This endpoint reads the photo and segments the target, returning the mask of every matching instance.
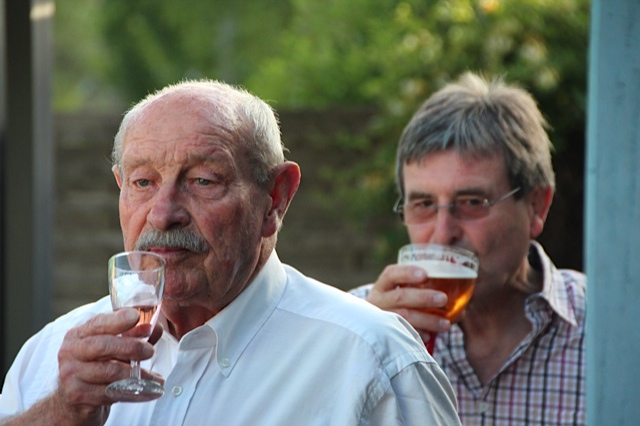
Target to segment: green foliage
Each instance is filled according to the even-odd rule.
[[[305,107],[324,108],[340,105],[377,107],[380,112],[365,135],[331,141],[341,150],[357,154],[359,159],[351,168],[339,171],[326,169],[324,176],[332,185],[331,197],[345,207],[353,222],[387,236],[381,240],[381,250],[400,239],[397,228],[384,222],[394,198],[393,173],[396,140],[410,116],[428,95],[463,72],[471,70],[489,75],[501,75],[532,92],[553,129],[551,136],[558,152],[565,150],[569,144],[584,144],[587,53],[590,4],[588,0],[352,0],[348,2],[340,0],[292,0],[292,19],[281,35],[279,54],[264,60],[246,82],[249,88],[266,99],[278,99],[279,107]]]
[[[560,99],[572,98],[574,108],[583,104],[577,95],[584,92],[585,79],[589,4],[588,0],[441,0],[435,1],[413,0],[354,0],[347,2],[339,0],[292,0],[293,10],[290,25],[281,32],[279,53],[261,62],[257,70],[247,79],[247,85],[268,99],[277,99],[282,107],[326,107],[332,105],[376,105],[395,115],[407,115],[429,94],[445,82],[470,69],[490,74],[504,74],[508,79],[517,81],[543,99],[554,96],[561,90],[565,93]]]
[[[73,0],[57,0],[54,24],[54,59],[55,63],[54,84],[54,109],[59,112],[76,110],[90,103],[95,110],[112,104],[115,94],[107,92],[99,77],[101,70],[105,68],[108,61],[108,57],[97,22],[102,2],[98,0],[88,0],[79,3]]]
[[[394,200],[393,172],[396,140],[411,114],[428,95],[466,70],[504,76],[532,92],[553,129],[551,136],[560,155],[571,145],[584,144],[586,76],[590,0],[206,0],[86,0],[82,2],[58,0],[56,25],[57,67],[65,71],[56,74],[56,106],[60,109],[76,108],[93,99],[95,91],[127,104],[160,87],[185,78],[209,77],[243,85],[266,100],[274,102],[277,108],[331,108],[339,106],[375,108],[379,113],[365,133],[355,137],[343,137],[326,142],[355,160],[352,166],[340,171],[328,170],[323,172],[332,199],[356,223],[384,236],[380,241],[381,252],[401,239],[402,230],[388,225],[389,209]]]
[[[179,0],[87,0],[80,2],[69,0],[57,0],[56,34],[57,68],[61,71],[57,77],[58,95],[65,96],[68,90],[75,91],[72,80],[90,75],[103,93],[116,89],[122,102],[128,105],[156,89],[183,79],[194,78],[210,78],[240,84],[246,80],[260,60],[276,53],[276,45],[273,41],[287,22],[290,8],[288,0]],[[84,75],[78,72],[78,67],[70,67],[68,58],[83,66]],[[66,103],[81,108],[83,99],[78,99]]]

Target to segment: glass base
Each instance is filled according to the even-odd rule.
[[[105,394],[114,401],[127,402],[141,402],[150,401],[161,397],[164,393],[164,389],[159,383],[147,380],[125,379],[110,384],[105,390]]]

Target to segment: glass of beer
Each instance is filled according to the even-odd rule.
[[[476,255],[470,251],[460,248],[434,244],[409,244],[400,249],[398,257],[398,263],[419,266],[426,270],[428,277],[426,282],[412,286],[418,288],[425,288],[434,289],[446,293],[448,298],[447,304],[440,308],[428,308],[422,309],[423,312],[440,316],[452,322],[456,321],[465,308],[473,293],[477,276],[479,263]],[[435,340],[437,336],[437,332],[429,332],[429,339],[426,343],[427,350],[432,354],[434,349]]]

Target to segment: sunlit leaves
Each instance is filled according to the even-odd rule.
[[[551,136],[558,149],[569,143],[582,143],[584,121],[589,0],[439,0],[427,1],[355,0],[347,2],[340,0],[293,0],[292,24],[283,30],[280,53],[263,61],[247,82],[252,89],[278,101],[281,107],[328,107],[333,105],[376,106],[381,113],[365,136],[371,140],[367,152],[362,152],[362,136],[333,141],[341,149],[360,153],[360,160],[347,170],[326,172],[325,178],[336,185],[331,196],[340,198],[358,224],[379,224],[377,217],[386,216],[393,197],[393,161],[396,141],[409,116],[428,95],[464,71],[473,70],[488,75],[501,75],[510,81],[515,81],[534,94],[554,130]]]

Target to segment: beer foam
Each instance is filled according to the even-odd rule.
[[[448,261],[425,259],[427,260],[408,261],[406,264],[416,265],[425,269],[430,277],[435,278],[477,278],[477,272],[466,266],[459,264],[452,263]]]

